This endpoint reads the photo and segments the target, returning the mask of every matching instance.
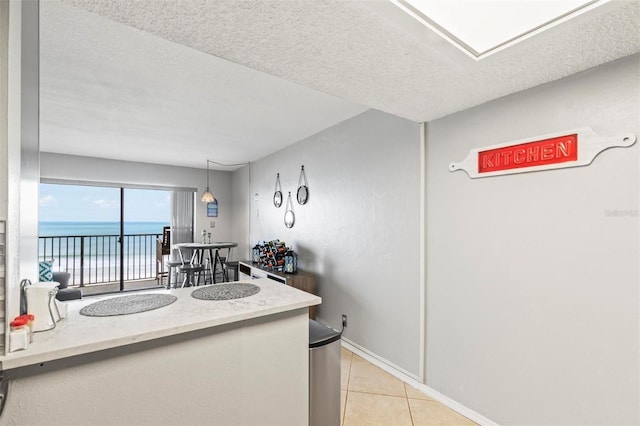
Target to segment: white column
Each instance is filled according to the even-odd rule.
[[[4,318],[12,318],[19,313],[19,283],[22,278],[37,279],[38,208],[39,154],[39,87],[38,52],[39,36],[38,25],[39,1],[0,0],[0,212],[0,220],[6,220],[6,257],[5,288],[0,289],[0,305]],[[0,330],[4,332],[7,324],[0,323]]]

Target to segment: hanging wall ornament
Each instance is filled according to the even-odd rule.
[[[284,222],[286,227],[291,229],[294,225],[295,221],[295,217],[294,213],[292,209],[293,204],[292,203],[291,192],[289,192],[287,201],[285,214],[284,217]]]
[[[613,136],[602,136],[595,133],[591,128],[586,127],[547,135],[474,149],[470,151],[463,161],[449,163],[449,171],[464,170],[471,179],[519,173],[541,171],[590,165],[601,152],[616,147],[631,147],[636,141],[636,136],[630,133]]]
[[[275,206],[275,207],[279,208],[282,204],[283,198],[279,176],[279,173],[277,173],[274,196],[273,197],[273,202]]]
[[[297,200],[300,205],[303,205],[307,203],[309,196],[309,190],[305,172],[304,169],[304,165],[302,165],[298,184],[297,195]]]

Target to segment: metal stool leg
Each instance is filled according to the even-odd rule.
[[[204,285],[207,285],[209,278],[211,281],[211,283],[213,283],[213,279],[207,277],[212,277],[211,271],[210,268],[210,262],[208,258],[204,258],[204,267],[203,271],[199,274],[198,279],[198,285],[200,281],[200,275],[204,274]]]
[[[169,289],[171,288],[171,284],[173,276],[172,273],[172,269],[173,269],[171,265],[168,266],[168,271],[166,288]]]
[[[186,265],[179,270],[185,274],[182,285],[182,289],[186,286],[194,286],[199,285],[200,281],[200,275],[204,268],[200,265]],[[196,272],[198,274],[196,282],[195,277]]]
[[[181,288],[184,288],[186,283],[187,283],[188,276],[188,272],[187,274],[186,272],[182,283]]]

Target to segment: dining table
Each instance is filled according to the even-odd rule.
[[[204,261],[208,259],[208,268],[212,278],[212,282],[216,284],[216,272],[219,265],[222,272],[224,281],[227,282],[229,279],[225,264],[230,258],[232,248],[237,247],[238,244],[234,242],[215,242],[203,243],[192,242],[188,243],[177,243],[172,246],[177,250],[180,257],[180,261],[184,264],[198,264],[202,265]],[[226,257],[220,256],[220,250],[228,249]],[[184,259],[189,259],[187,263]]]

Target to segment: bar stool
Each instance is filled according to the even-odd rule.
[[[197,284],[199,285],[201,273],[204,271],[204,266],[200,264],[185,264],[177,267],[179,271],[185,274],[184,281],[183,279],[182,287],[189,286],[194,286],[193,279],[194,275],[198,273],[198,277]]]
[[[181,271],[178,268],[183,265],[182,261],[177,261],[168,261],[164,264],[168,267],[167,278],[167,283],[166,288],[170,290],[172,281],[177,289],[177,283],[179,275]],[[175,279],[173,278],[175,273]]]
[[[230,280],[228,272],[230,271],[234,271],[233,277],[233,281],[238,281],[239,266],[238,261],[225,261],[224,265],[226,273],[227,279],[227,281],[231,281]]]
[[[215,275],[219,273],[221,278],[222,282],[229,282],[228,269],[229,269],[227,265],[231,262],[227,262],[228,258],[223,256],[219,256],[218,252],[216,250],[215,258],[213,266],[214,282],[215,284]],[[219,270],[217,269],[219,264]]]
[[[215,284],[216,282],[215,275],[214,275],[212,266],[213,264],[214,263],[210,262],[208,257],[206,257],[205,256],[203,265],[204,267],[202,274],[204,278],[204,283],[205,285],[210,284]]]

